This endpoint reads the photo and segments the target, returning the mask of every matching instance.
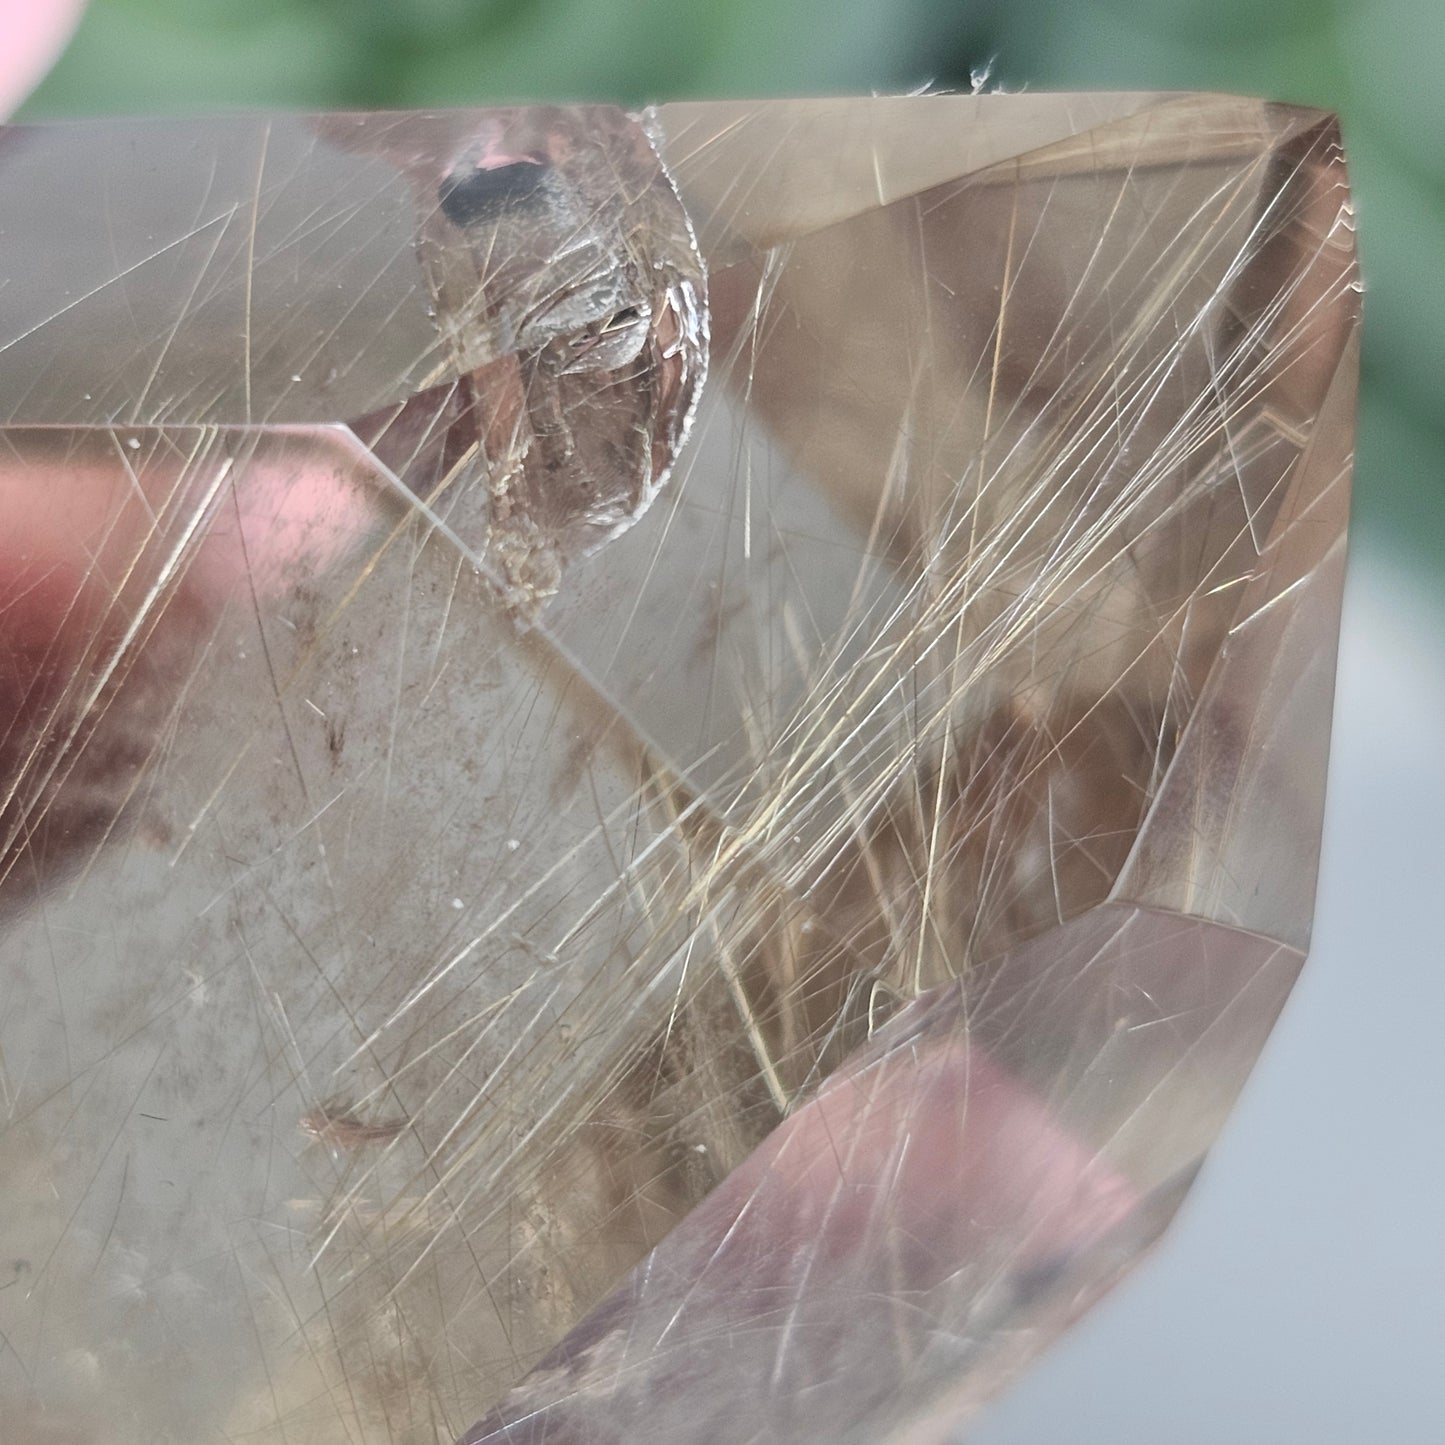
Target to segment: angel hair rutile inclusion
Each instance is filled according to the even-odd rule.
[[[1351,206],[1336,124],[1324,113],[1228,97],[1122,93],[677,104],[634,116],[603,107],[87,123],[0,131],[0,1420],[15,1445],[433,1445],[941,1441],[1136,1259],[1167,1224],[1264,1042],[1310,939],[1348,503],[1359,305]]]

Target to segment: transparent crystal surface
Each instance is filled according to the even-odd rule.
[[[1166,1225],[1264,1042],[1309,944],[1353,436],[1358,294],[1347,178],[1331,117],[1251,100],[1141,94],[681,104],[636,119],[602,108],[79,125],[0,132],[0,1409],[18,1442],[556,1442],[940,1439],[1117,1278]]]

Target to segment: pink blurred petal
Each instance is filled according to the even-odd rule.
[[[0,0],[0,117],[7,115],[22,102],[55,61],[73,34],[84,8],[85,0]]]

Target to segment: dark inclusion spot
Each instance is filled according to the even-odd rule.
[[[463,227],[497,219],[508,210],[529,204],[544,192],[551,168],[545,163],[522,160],[490,168],[475,167],[460,169],[447,177],[439,187],[438,198],[442,213],[456,225]]]

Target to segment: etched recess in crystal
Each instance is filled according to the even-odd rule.
[[[1317,113],[1224,97],[930,97],[666,107],[639,124],[605,108],[14,129],[0,148],[0,825],[0,1258],[17,1261],[0,1298],[0,1404],[21,1441],[591,1442],[938,1439],[1113,1280],[1165,1225],[1265,1039],[1309,941],[1348,490],[1358,303],[1349,199],[1334,122]],[[712,375],[685,442],[711,313]]]

